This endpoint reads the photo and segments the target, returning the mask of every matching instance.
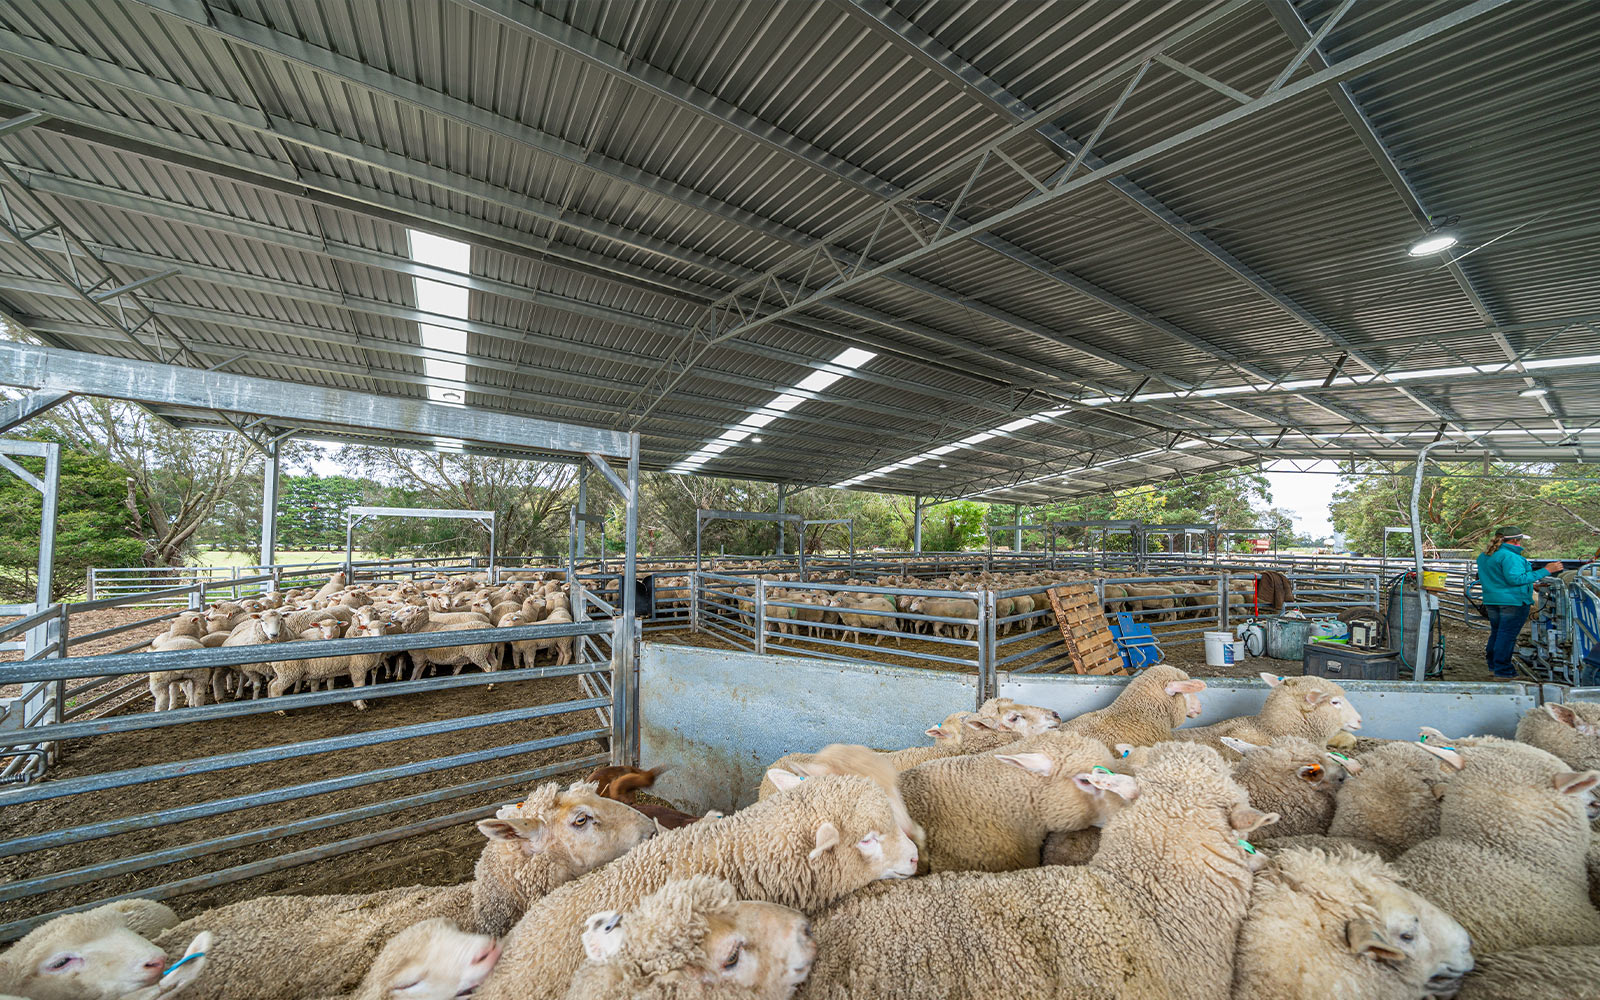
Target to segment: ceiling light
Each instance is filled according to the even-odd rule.
[[[762,439],[760,436],[754,436],[750,438],[751,443],[761,443]]]
[[[939,463],[937,468],[943,469],[948,468],[947,463]]]
[[[1413,243],[1408,249],[1408,255],[1415,257],[1426,256],[1446,250],[1457,244],[1458,238],[1450,233],[1441,231],[1426,234]]]
[[[1517,394],[1522,397],[1538,397],[1546,395],[1550,391],[1548,388],[1540,386],[1533,386],[1522,390]]]

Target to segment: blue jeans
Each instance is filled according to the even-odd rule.
[[[1510,678],[1517,676],[1511,660],[1518,636],[1530,613],[1530,605],[1507,605],[1485,604],[1484,609],[1490,625],[1490,633],[1485,649],[1487,665],[1496,677]]]

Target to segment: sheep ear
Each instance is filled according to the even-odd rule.
[[[1336,754],[1332,752],[1325,752],[1325,755],[1339,763],[1349,775],[1353,776],[1361,774],[1363,766],[1356,758],[1341,754]]]
[[[1406,955],[1392,944],[1381,929],[1365,919],[1355,918],[1347,922],[1346,931],[1347,944],[1352,954],[1363,956],[1370,954],[1375,960],[1389,962],[1398,962],[1405,959]]]
[[[609,910],[595,913],[585,919],[581,938],[586,956],[590,961],[601,962],[618,952],[625,942],[626,930],[622,924],[622,914]]]
[[[1298,769],[1298,773],[1301,778],[1309,783],[1316,783],[1322,779],[1324,772],[1323,767],[1319,764],[1312,764],[1303,766]]]
[[[995,731],[999,731],[1003,728],[998,721],[990,718],[975,716],[971,716],[966,719],[964,724],[970,728]]]
[[[1181,694],[1195,694],[1205,689],[1205,681],[1196,679],[1187,679],[1189,680],[1173,681],[1165,685],[1164,691],[1169,696]]]
[[[799,785],[805,778],[788,770],[780,768],[772,768],[767,771],[766,776],[779,791],[786,791]]]
[[[814,860],[832,848],[838,845],[841,839],[839,831],[831,821],[825,821],[817,829],[815,837],[815,847],[808,855],[808,859]]]
[[[1330,699],[1329,694],[1325,692],[1316,690],[1312,690],[1305,693],[1305,700],[1308,706],[1314,707]]]
[[[1022,753],[1016,754],[996,755],[996,759],[1005,763],[1016,766],[1030,773],[1043,777],[1049,777],[1055,769],[1055,762],[1045,754],[1039,753]]]
[[[524,842],[525,850],[536,851],[541,847],[545,832],[543,826],[504,818],[478,820],[477,827],[489,840],[510,842],[515,841]]]
[[[1439,730],[1430,726],[1421,726],[1419,729],[1419,734],[1422,740],[1432,739],[1448,743],[1452,741]]]
[[[941,725],[925,729],[925,735],[937,740],[948,739],[949,735],[944,730]]]
[[[1262,671],[1257,675],[1270,687],[1277,687],[1282,683],[1283,679],[1281,676]]]
[[[1419,743],[1420,748],[1441,759],[1453,770],[1460,771],[1466,766],[1466,760],[1452,747],[1423,743]]]
[[[1584,772],[1565,772],[1552,777],[1552,786],[1559,792],[1566,795],[1584,794],[1600,782],[1600,771],[1586,771]]]
[[[1578,719],[1575,712],[1568,705],[1553,703],[1546,703],[1543,708],[1551,718],[1562,724],[1575,729],[1579,727]]]
[[[1126,743],[1116,743],[1113,748],[1119,758],[1127,758],[1135,748],[1134,745]]]
[[[1087,772],[1074,775],[1074,785],[1080,790],[1094,794],[1109,792],[1117,795],[1129,803],[1136,800],[1139,794],[1137,783],[1133,776],[1117,773]]]
[[[1244,754],[1254,750],[1260,750],[1261,746],[1238,738],[1226,736],[1222,736],[1218,739],[1223,745],[1236,752]]]
[[[213,948],[213,934],[208,931],[202,931],[191,942],[182,956],[183,960],[179,962],[159,980],[157,985],[161,995],[173,992],[191,983],[203,972],[208,960],[206,956]]]
[[[1230,825],[1234,830],[1243,834],[1247,834],[1261,827],[1275,823],[1280,819],[1277,813],[1264,812],[1249,806],[1236,806],[1231,810],[1229,818]]]

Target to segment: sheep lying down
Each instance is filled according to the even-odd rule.
[[[161,903],[139,899],[114,902],[82,913],[64,915],[41,925],[0,954],[0,989],[18,1000],[166,1000],[192,984],[205,971],[214,938],[204,931],[192,937],[186,948],[171,957],[149,939],[178,923],[176,915]]]

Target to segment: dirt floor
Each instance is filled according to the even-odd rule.
[[[162,825],[163,815],[185,805],[595,728],[600,724],[592,708],[576,712],[322,754],[5,807],[1,827],[6,838],[43,834],[79,825],[137,816],[149,817],[127,833],[0,859],[0,885],[367,805],[601,753],[603,747],[595,740],[253,807],[224,814]],[[54,781],[224,753],[582,698],[576,678],[557,678],[436,692],[414,697],[372,700],[366,712],[342,705],[181,725],[71,741],[50,780]],[[446,884],[468,880],[484,839],[470,823],[459,822],[443,830],[223,885],[207,885],[170,901],[182,915],[239,899],[274,893],[355,892],[417,883]],[[181,860],[0,904],[0,923],[85,901],[206,874],[332,842],[520,797],[526,789],[513,785],[209,854],[186,852]]]
[[[1162,643],[1163,634],[1194,628],[1194,622],[1156,624],[1152,629],[1164,653],[1164,660],[1198,677],[1254,677],[1262,670],[1299,672],[1293,661],[1255,658],[1228,667],[1207,666],[1200,634],[1172,635]],[[1452,681],[1487,681],[1493,679],[1482,659],[1486,631],[1469,627],[1458,618],[1442,615],[1445,643],[1444,679]],[[890,665],[972,673],[976,667],[930,660],[918,654],[929,653],[948,656],[971,655],[972,649],[905,637],[899,644],[886,638],[881,646],[867,648],[859,658]],[[711,648],[728,648],[732,645],[716,632],[680,630],[647,633],[649,640]],[[781,643],[769,642],[769,651],[802,654],[809,652],[856,655],[856,651],[849,651],[795,637],[786,637]],[[1004,646],[1002,657],[1061,641],[1057,633],[1047,633]],[[1018,665],[1026,665],[1031,660],[1025,657]],[[1050,669],[1060,670],[1064,664],[1057,664]],[[1050,654],[1060,654],[1059,647]]]

